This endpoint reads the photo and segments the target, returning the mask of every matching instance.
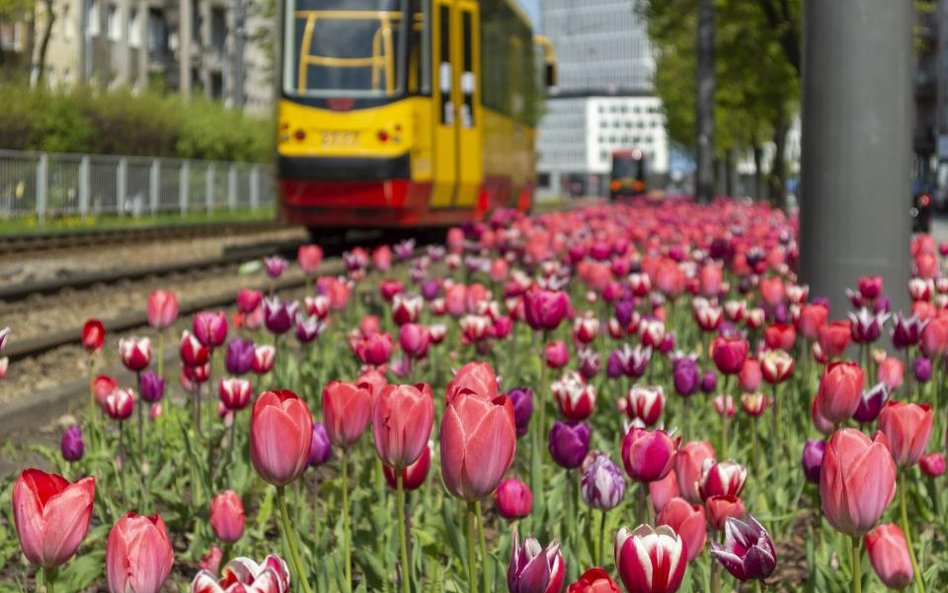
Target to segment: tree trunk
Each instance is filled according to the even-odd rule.
[[[753,190],[754,198],[759,201],[764,199],[765,188],[764,187],[764,179],[762,159],[763,157],[763,149],[756,141],[753,148],[753,155],[755,168],[753,186]]]
[[[786,138],[788,127],[785,104],[781,103],[778,112],[778,116],[774,126],[774,138],[775,150],[770,178],[770,196],[771,204],[776,207],[786,207]]]
[[[715,87],[714,64],[714,0],[699,0],[697,47],[696,151],[696,169],[696,199],[702,203],[709,203],[713,197],[714,189],[713,153],[714,149],[714,99]]]
[[[45,73],[45,67],[49,42],[56,17],[54,11],[53,0],[45,0],[44,4],[45,10],[45,24],[41,40],[38,59],[38,69],[36,81],[36,87],[41,86]]]
[[[724,173],[725,177],[725,195],[732,198],[735,194],[735,183],[733,151],[729,149],[725,154],[724,165],[725,169]]]

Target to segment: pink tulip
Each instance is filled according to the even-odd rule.
[[[373,420],[373,429],[376,451],[384,464],[400,470],[414,463],[421,455],[431,434],[434,418],[433,398],[430,386],[424,383],[416,385],[389,385],[382,389],[375,402]]]
[[[323,258],[323,250],[319,245],[313,244],[299,245],[297,256],[297,261],[299,266],[304,273],[308,275],[315,274]]]
[[[886,437],[888,444],[896,463],[900,467],[909,467],[917,463],[924,453],[932,432],[933,420],[933,412],[930,405],[926,403],[920,405],[912,403],[889,401],[883,408],[878,418],[879,429]]]
[[[313,434],[311,413],[304,402],[294,393],[288,390],[263,392],[253,406],[250,430],[250,445],[251,461],[258,474],[266,481],[277,486],[283,486],[293,481],[306,469]]]
[[[854,362],[836,362],[829,365],[821,378],[818,393],[816,397],[817,407],[822,417],[834,424],[839,424],[851,418],[859,405],[864,386],[865,376],[861,367]]]
[[[682,537],[687,551],[687,558],[690,562],[700,555],[703,550],[707,536],[705,512],[701,505],[692,505],[682,498],[677,497],[671,499],[658,516],[657,525],[667,525]]]
[[[372,407],[373,403],[371,391],[362,385],[355,385],[338,381],[332,381],[323,389],[322,408],[324,421],[327,434],[332,444],[345,448],[352,446],[363,434],[371,418]]]
[[[680,496],[680,491],[678,486],[677,477],[673,470],[660,480],[655,481],[648,483],[650,499],[655,512],[660,513],[671,499]]]
[[[903,380],[904,369],[902,361],[892,356],[887,356],[879,365],[877,371],[877,380],[884,383],[891,392],[902,386]]]
[[[236,301],[237,309],[241,312],[247,314],[254,312],[260,305],[264,297],[263,293],[259,291],[247,289],[240,289],[237,294]]]
[[[894,589],[901,589],[906,587],[914,580],[914,573],[906,539],[900,527],[893,523],[880,525],[865,535],[864,541],[872,566],[879,578],[885,586]]]
[[[162,329],[171,326],[178,317],[179,309],[177,296],[175,293],[162,290],[154,290],[149,295],[147,305],[147,317],[150,325],[155,328]]]
[[[714,465],[715,450],[709,441],[693,441],[687,443],[680,448],[675,456],[674,463],[675,472],[682,497],[693,504],[697,504],[703,501],[699,488],[702,478],[705,464],[709,461]]]
[[[470,362],[461,367],[445,389],[446,402],[449,403],[464,392],[468,392],[484,399],[491,400],[499,396],[496,374],[490,364],[481,362]]]
[[[556,340],[547,344],[544,349],[545,357],[545,363],[548,368],[554,369],[558,369],[567,365],[569,361],[569,351],[565,343],[561,340]]]
[[[924,475],[935,478],[939,477],[944,474],[946,466],[945,457],[940,451],[923,456],[919,461],[919,465],[921,470]]]
[[[245,517],[243,503],[237,494],[232,490],[227,490],[212,498],[210,509],[210,521],[213,531],[219,540],[229,543],[233,543],[240,539],[244,531]]]
[[[228,331],[227,319],[225,314],[220,311],[204,311],[196,314],[193,319],[193,333],[201,343],[211,349],[219,347],[225,342]]]
[[[72,483],[57,474],[47,473],[34,467],[20,472],[13,489],[12,500],[14,520],[22,552],[32,564],[46,568],[54,568],[63,564],[73,556],[87,533],[92,512],[95,489],[95,478],[87,477]]]
[[[109,534],[106,546],[106,571],[110,593],[157,593],[162,587],[170,573],[173,562],[173,550],[163,521],[159,515],[143,516],[130,512],[123,516],[114,526]]]
[[[745,361],[738,376],[741,391],[746,392],[753,392],[757,390],[762,380],[762,373],[761,364],[755,359],[748,358]]]
[[[630,478],[639,482],[647,483],[662,479],[671,471],[676,451],[680,442],[680,438],[673,439],[665,431],[657,430],[650,432],[640,428],[632,427],[624,438],[622,444],[622,458],[625,469]]]
[[[712,496],[705,501],[705,508],[709,526],[714,531],[720,532],[724,530],[728,518],[742,519],[746,514],[746,510],[743,502],[739,497],[730,495],[726,496]]]
[[[478,394],[462,390],[453,398],[449,400],[442,420],[440,433],[442,474],[445,485],[451,494],[464,500],[473,501],[483,498],[494,490],[512,463],[516,447],[516,429],[512,402],[504,396],[487,399]]]
[[[494,495],[495,503],[498,513],[502,517],[509,520],[523,518],[529,516],[532,510],[533,504],[532,492],[527,484],[515,478],[508,478],[499,483]]]
[[[97,403],[104,409],[107,397],[118,387],[118,383],[116,379],[107,375],[100,374],[95,377],[92,382],[92,389]]]
[[[834,528],[852,537],[862,536],[874,526],[891,502],[895,494],[896,467],[885,436],[880,431],[871,439],[857,429],[845,428],[838,431],[829,439],[823,459],[820,480],[820,492],[824,516]]]

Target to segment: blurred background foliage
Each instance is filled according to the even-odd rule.
[[[0,148],[59,152],[105,154],[259,162],[272,160],[274,124],[269,119],[247,115],[201,97],[193,97],[186,101],[178,95],[162,95],[155,92],[135,93],[125,89],[105,91],[84,86],[63,90],[28,89],[27,85],[4,83],[0,88]]]

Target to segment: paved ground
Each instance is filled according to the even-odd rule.
[[[937,241],[948,241],[948,218],[937,218],[933,220],[932,227],[932,234]]]

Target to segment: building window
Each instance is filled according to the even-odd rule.
[[[98,0],[90,0],[87,18],[88,28],[88,32],[90,36],[98,36],[100,32],[100,9]]]
[[[157,8],[150,8],[148,18],[148,47],[151,52],[164,52],[168,50],[168,31],[163,11]]]
[[[141,15],[138,8],[132,8],[128,24],[128,38],[130,47],[137,48],[141,46]]]
[[[216,100],[219,100],[223,98],[223,81],[222,74],[218,72],[211,75],[210,85],[211,97]]]
[[[226,43],[227,33],[226,14],[224,9],[220,8],[213,8],[211,14],[211,40],[212,46],[220,52],[224,52]]]
[[[107,10],[107,22],[108,40],[115,42],[120,41],[122,36],[120,18],[117,5],[109,4]]]

